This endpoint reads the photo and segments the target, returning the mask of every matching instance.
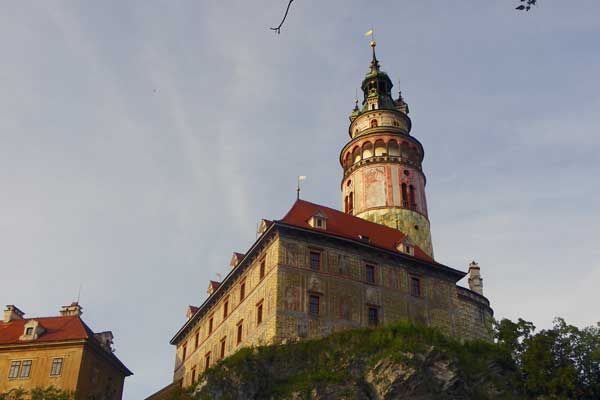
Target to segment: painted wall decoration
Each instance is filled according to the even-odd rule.
[[[380,166],[371,168],[365,171],[364,179],[365,195],[365,203],[366,207],[370,207],[385,206],[386,202],[385,171],[384,167]]]

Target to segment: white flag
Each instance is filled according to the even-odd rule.
[[[365,36],[372,36],[373,34],[373,29],[371,29],[365,33]]]
[[[298,176],[298,180],[301,181],[302,181],[306,180],[306,176]]]

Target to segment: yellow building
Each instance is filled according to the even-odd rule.
[[[6,306],[3,319],[0,323],[0,394],[19,388],[29,391],[36,388],[46,388],[52,386],[73,393],[75,400],[96,400],[103,399],[118,400],[122,398],[124,379],[132,374],[127,368],[115,355],[112,346],[113,335],[110,331],[95,333],[81,319],[82,308],[76,302],[61,308],[60,316],[31,318],[24,318],[24,313],[13,305]]]
[[[361,85],[364,95],[362,106],[356,105],[350,116],[349,140],[340,153],[340,161],[343,171],[341,182],[342,211],[298,199],[281,220],[261,221],[258,239],[245,254],[234,253],[231,260],[231,270],[221,282],[209,282],[207,299],[200,305],[188,307],[187,320],[171,340],[176,349],[173,383],[149,399],[159,399],[175,387],[192,385],[208,367],[243,347],[320,337],[341,330],[373,326],[404,320],[437,327],[447,334],[461,340],[481,339],[490,341],[493,311],[487,298],[483,296],[483,286],[479,266],[473,261],[469,267],[469,289],[456,285],[467,273],[439,263],[434,258],[425,190],[426,180],[422,165],[424,154],[423,146],[411,133],[412,123],[408,115],[408,106],[400,94],[395,100],[390,93],[393,85],[387,74],[381,70],[372,41],[372,59],[369,70]]]

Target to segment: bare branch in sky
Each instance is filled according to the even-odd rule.
[[[276,31],[278,35],[279,34],[280,34],[281,27],[282,27],[286,19],[292,3],[295,0],[289,0],[285,13],[282,20],[278,26],[276,27],[272,27],[269,29]]]

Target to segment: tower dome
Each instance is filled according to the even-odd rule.
[[[381,68],[375,52],[376,43],[371,41],[372,59],[369,70],[361,84],[363,95],[362,107],[356,105],[350,116],[349,136],[350,140],[343,148],[340,155],[340,162],[343,168],[343,177],[341,185],[343,208],[346,213],[400,230],[410,237],[412,241],[432,257],[433,253],[425,192],[426,178],[422,170],[424,151],[420,142],[411,135],[412,124],[408,114],[408,105],[399,93],[397,100],[392,97],[393,84],[389,77]]]

